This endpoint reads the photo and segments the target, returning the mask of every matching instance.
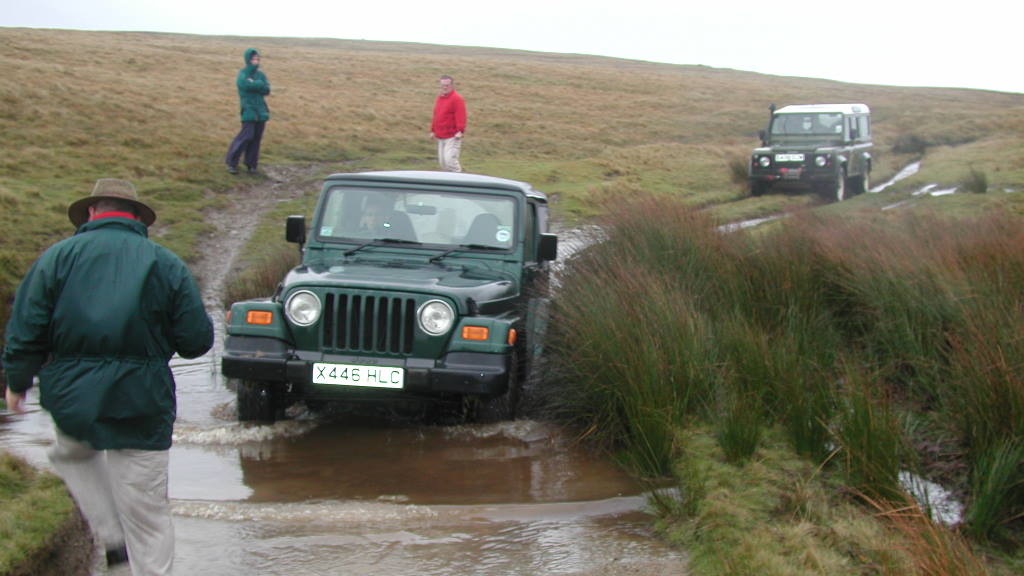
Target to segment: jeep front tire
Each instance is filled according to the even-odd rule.
[[[259,421],[274,422],[277,418],[278,411],[280,404],[276,387],[269,383],[264,382],[243,380],[238,382],[236,391],[237,401],[237,416],[239,421]]]

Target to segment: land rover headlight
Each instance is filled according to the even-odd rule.
[[[824,167],[828,165],[829,161],[828,156],[824,155],[818,155],[815,159],[815,165],[818,167]]]
[[[287,300],[285,304],[285,314],[291,322],[299,326],[308,326],[314,323],[319,319],[322,307],[320,300],[314,293],[304,290],[293,293]]]
[[[451,306],[444,302],[439,300],[432,300],[423,304],[418,311],[418,319],[420,328],[425,332],[433,336],[441,335],[449,331],[453,324],[455,315]]]
[[[771,162],[771,160],[769,156],[761,156],[758,161],[759,165],[764,168],[766,168],[770,166]]]

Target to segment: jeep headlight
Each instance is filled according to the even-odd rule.
[[[771,162],[771,160],[769,156],[761,156],[758,161],[758,163],[761,167],[766,168],[770,166]]]
[[[815,165],[818,167],[824,167],[828,165],[829,159],[827,155],[818,155],[815,159]]]
[[[420,328],[425,332],[433,336],[441,335],[449,331],[453,324],[455,316],[454,312],[450,305],[440,300],[432,300],[423,304],[418,311],[418,319]]]
[[[308,326],[314,323],[319,319],[322,307],[320,300],[314,293],[304,290],[293,293],[287,300],[285,304],[285,314],[291,322],[299,326]]]

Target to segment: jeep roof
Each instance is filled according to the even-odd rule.
[[[374,181],[440,185],[484,187],[507,190],[518,191],[529,197],[543,200],[547,198],[545,194],[535,189],[528,183],[497,177],[476,174],[430,171],[411,171],[385,171],[354,173],[338,173],[325,178],[329,181],[337,181],[342,180],[351,182],[366,181]]]

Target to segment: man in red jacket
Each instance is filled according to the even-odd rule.
[[[459,160],[463,136],[465,130],[467,117],[466,108],[463,98],[455,91],[452,77],[444,74],[440,79],[440,91],[435,103],[431,128],[432,136],[438,141],[438,158],[441,169],[445,171],[458,172],[462,171]]]

